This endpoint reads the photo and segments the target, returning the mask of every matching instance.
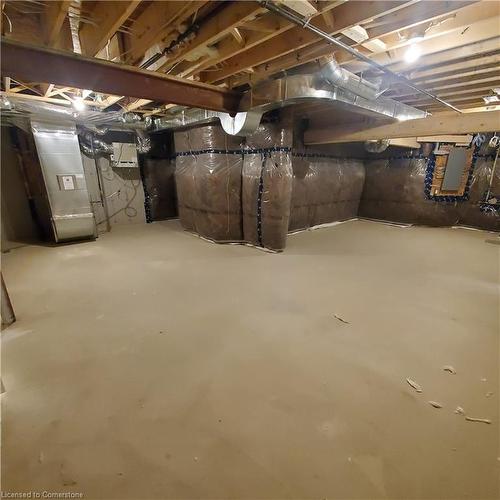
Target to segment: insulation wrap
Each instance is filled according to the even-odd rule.
[[[289,228],[291,231],[308,228],[316,225],[346,220],[357,216],[359,204],[365,177],[365,171],[362,161],[354,159],[348,159],[302,154],[298,154],[293,156],[293,185],[291,213]]]
[[[492,230],[500,230],[500,220],[495,210],[483,210],[484,198],[488,188],[494,160],[489,155],[477,157],[470,179],[468,190],[462,200],[455,201],[428,199],[425,193],[425,184],[428,158],[392,158],[366,161],[366,177],[359,210],[359,215],[363,217],[398,222],[436,226],[464,225]],[[491,192],[496,194],[500,192],[500,172],[496,169]]]

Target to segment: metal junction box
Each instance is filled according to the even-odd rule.
[[[117,167],[133,168],[138,167],[138,162],[137,151],[135,143],[121,143],[113,142],[113,153],[111,156],[111,160],[114,164],[112,166]]]

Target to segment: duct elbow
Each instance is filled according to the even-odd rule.
[[[354,94],[370,100],[376,99],[378,95],[378,88],[371,83],[346,70],[339,65],[335,58],[332,57],[321,69],[321,77],[330,85],[342,88],[351,92]]]

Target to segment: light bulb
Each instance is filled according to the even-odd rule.
[[[76,97],[73,101],[73,106],[75,110],[80,112],[85,110],[86,109],[86,105],[82,97]]]
[[[417,44],[411,44],[406,51],[404,55],[404,58],[407,63],[412,63],[419,59],[419,58],[421,54],[421,49],[419,45]]]

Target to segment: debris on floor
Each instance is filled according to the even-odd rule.
[[[448,372],[452,374],[456,374],[456,371],[453,366],[449,365],[445,365],[447,366],[443,366],[443,370]]]
[[[488,419],[471,417],[466,416],[465,419],[465,420],[473,422],[485,423],[486,424],[491,424],[491,420]]]
[[[490,391],[486,393],[486,398],[487,398],[491,397],[494,393]]]
[[[420,385],[414,381],[409,378],[406,379],[406,380],[409,385],[416,390],[416,392],[420,393],[423,392],[423,391]]]
[[[437,409],[443,408],[443,405],[438,402],[434,401],[428,401],[429,404],[435,408],[439,408]]]
[[[458,405],[454,411],[454,413],[461,415],[465,415],[465,410],[461,407],[459,406]]]
[[[341,317],[335,314],[334,313],[334,317],[341,322],[347,324],[349,324],[349,322]]]

